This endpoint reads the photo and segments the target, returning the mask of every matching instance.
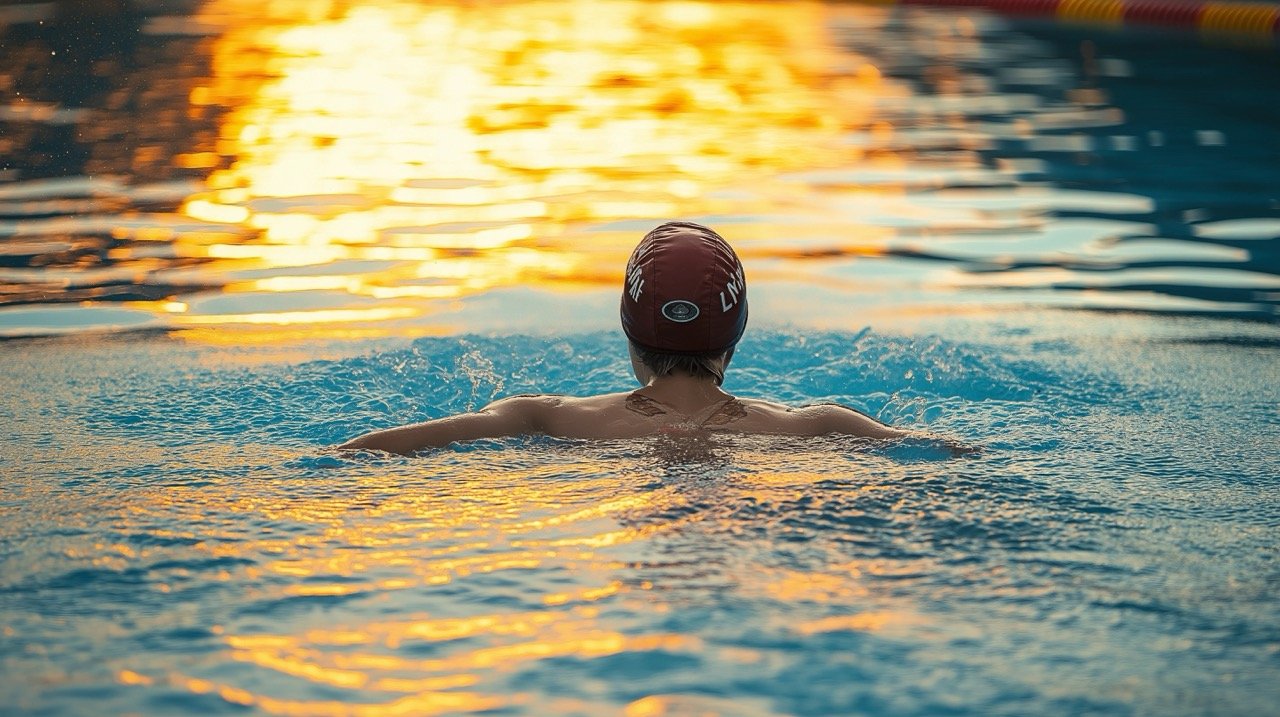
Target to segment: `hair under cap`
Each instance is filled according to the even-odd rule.
[[[732,348],[742,336],[747,320],[746,286],[742,265],[734,251],[722,237],[709,228],[689,222],[668,222],[650,231],[635,248],[628,262],[621,304],[622,329],[631,341],[651,351],[682,354],[711,354]]]

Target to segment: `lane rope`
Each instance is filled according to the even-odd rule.
[[[1156,26],[1194,29],[1208,36],[1246,36],[1257,39],[1280,39],[1280,4],[1254,2],[1199,2],[1195,0],[872,0],[878,4],[982,8],[1005,15],[1054,17],[1065,22],[1083,23],[1113,27],[1130,26]]]

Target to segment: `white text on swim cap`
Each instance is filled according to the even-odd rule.
[[[644,281],[640,266],[633,266],[629,272],[626,280],[627,292],[630,297],[633,301],[637,301],[642,291]]]
[[[720,292],[720,299],[722,307],[722,313],[729,311],[739,303],[739,295],[743,292],[745,285],[745,279],[740,268],[739,268],[726,284],[725,290]],[[725,291],[729,292],[729,299],[726,300]]]

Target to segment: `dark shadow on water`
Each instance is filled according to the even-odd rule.
[[[167,3],[63,0],[43,7],[44,19],[0,27],[0,43],[4,45],[3,70],[11,77],[9,90],[26,102],[53,106],[63,112],[52,121],[37,121],[19,116],[0,121],[0,133],[8,139],[4,168],[17,171],[21,180],[82,175],[124,175],[138,182],[190,177],[202,178],[209,170],[175,167],[174,157],[183,153],[215,150],[219,117],[226,109],[189,104],[192,87],[211,74],[209,50],[212,38],[195,35],[155,34],[143,31],[149,18],[196,8],[196,3]]]
[[[1160,341],[1164,343],[1178,345],[1217,346],[1264,349],[1280,349],[1280,338],[1274,339],[1262,337],[1240,336],[1204,336],[1202,337],[1194,337],[1167,339]]]
[[[952,263],[965,273],[991,275],[995,286],[1002,286],[1001,275],[1036,270],[1062,269],[1077,274],[1079,280],[1025,284],[1030,290],[1092,291],[1094,296],[1142,294],[1257,307],[1240,312],[1233,308],[1199,314],[1275,322],[1280,302],[1276,286],[1257,289],[1256,275],[1280,277],[1280,147],[1274,132],[1280,117],[1280,56],[1273,47],[1239,48],[1200,43],[1193,35],[1140,29],[1115,31],[993,15],[958,9],[938,12],[934,25],[917,26],[904,8],[873,43],[854,33],[843,39],[853,50],[868,53],[885,73],[913,87],[917,96],[948,99],[963,109],[966,100],[1027,93],[1035,97],[1029,108],[1001,114],[974,110],[952,121],[982,134],[984,123],[1026,122],[1023,134],[994,132],[975,152],[985,168],[1028,167],[1015,175],[1022,186],[1098,194],[1100,206],[1047,207],[1035,217],[1047,228],[1068,220],[1141,223],[1152,227],[1141,235],[1123,234],[1103,239],[1100,253],[1019,248],[1017,241],[994,242],[986,256],[969,245],[963,255],[951,249],[949,238],[887,252],[892,257]],[[946,38],[947,17],[959,28],[978,29],[980,52],[946,55],[918,42],[922,27]],[[933,130],[937,121],[930,111],[915,113],[910,107],[884,119],[896,128]],[[1236,250],[1241,258],[1178,257],[1169,240],[1186,243],[1189,250],[1208,247]],[[1103,205],[1108,194],[1150,198],[1149,212]],[[1250,273],[1249,283],[1231,284],[1232,272]],[[959,144],[939,151],[940,158],[966,151]],[[1205,285],[1200,277],[1207,269],[1216,273],[1212,285]],[[966,32],[957,30],[951,38],[963,48]],[[1130,273],[1148,275],[1130,281],[1114,281]],[[1088,275],[1106,273],[1108,282],[1093,282]],[[1029,223],[1020,228],[1032,234],[1039,230]],[[1149,249],[1136,242],[1160,240]],[[969,234],[955,231],[953,238],[967,239]],[[1010,290],[1024,288],[1013,280]]]
[[[1064,306],[1058,308],[1063,311],[1112,315],[1126,315],[1150,317],[1207,319],[1255,324],[1273,324],[1280,323],[1280,318],[1274,313],[1262,310],[1241,309],[1237,310],[1206,309],[1202,310],[1148,308],[1082,306],[1078,307]]]

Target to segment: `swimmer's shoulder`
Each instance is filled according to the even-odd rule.
[[[754,432],[809,436],[838,434],[880,439],[898,438],[909,436],[909,432],[886,425],[852,408],[834,403],[826,403],[795,407],[760,399],[738,398],[746,413],[739,423],[740,429]]]
[[[604,409],[623,405],[629,393],[613,393],[582,397],[560,394],[540,393],[538,394],[518,394],[499,399],[489,404],[484,410],[511,410],[537,412],[552,411],[586,411]]]
[[[568,437],[595,438],[618,437],[619,431],[618,422],[629,416],[624,409],[628,392],[581,397],[558,394],[523,394],[507,397],[492,403],[482,411],[518,416],[520,421],[532,432]]]

